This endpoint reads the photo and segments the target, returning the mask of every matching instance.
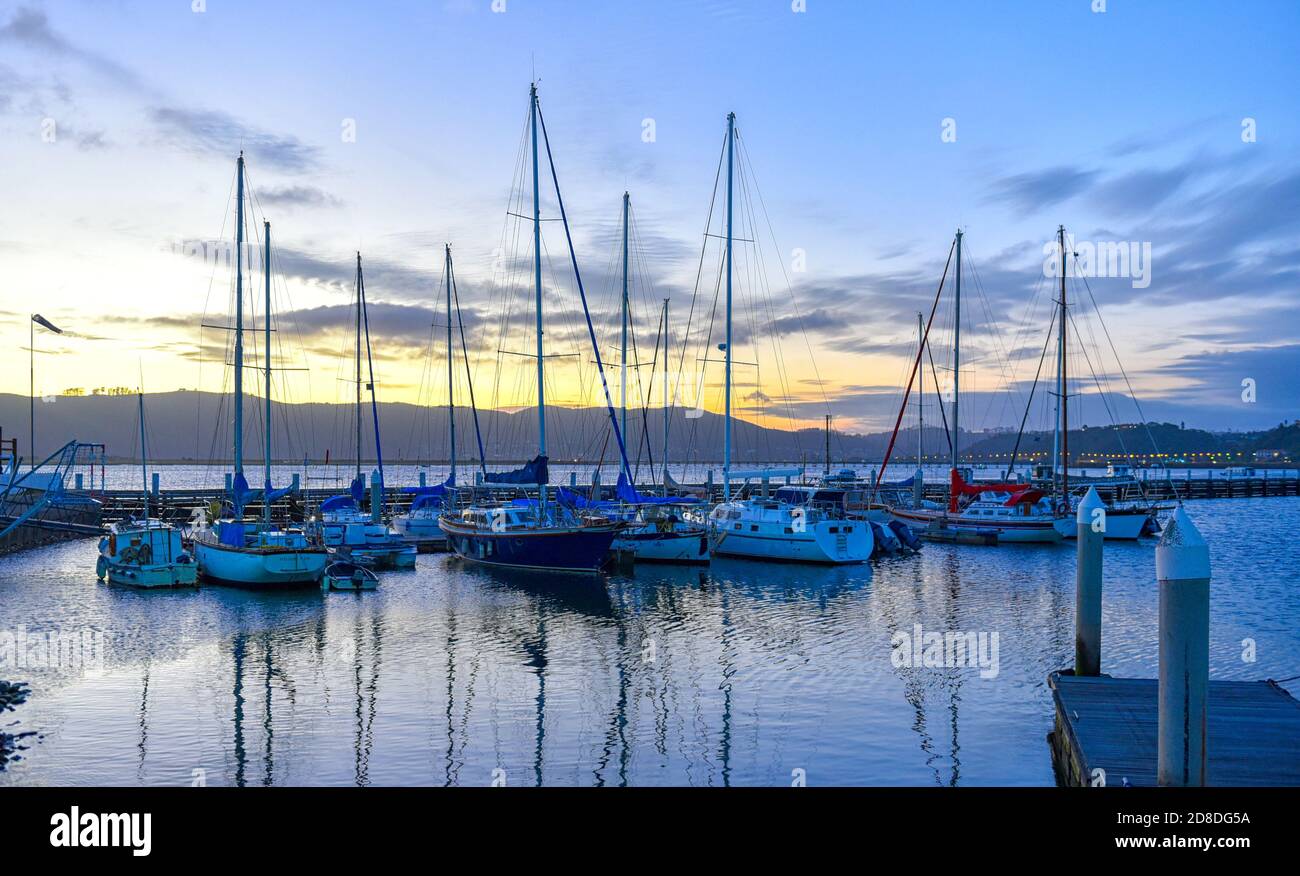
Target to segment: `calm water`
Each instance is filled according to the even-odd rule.
[[[208,784],[487,785],[496,777],[511,785],[789,785],[793,770],[805,770],[809,785],[1051,784],[1052,775],[1046,743],[1052,713],[1044,676],[1073,660],[1073,551],[1071,547],[927,545],[921,555],[841,570],[717,561],[709,571],[639,568],[634,576],[595,580],[533,578],[488,572],[440,555],[421,556],[415,572],[387,573],[373,594],[258,594],[220,588],[142,593],[96,583],[93,541],[83,541],[0,560],[0,631],[96,630],[104,638],[103,670],[0,669],[0,677],[31,682],[33,696],[2,722],[45,734],[0,776],[0,784],[185,785],[202,769]],[[1189,503],[1188,509],[1213,545],[1211,674],[1215,678],[1280,678],[1300,673],[1300,592],[1295,583],[1300,500],[1270,499]],[[1154,544],[1108,544],[1102,669],[1119,676],[1155,674]],[[921,623],[926,630],[999,633],[999,674],[987,680],[975,668],[902,668],[891,663],[891,633]],[[1257,663],[1241,660],[1245,638],[1255,639]]]

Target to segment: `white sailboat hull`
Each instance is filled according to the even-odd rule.
[[[1063,539],[1052,518],[1033,519],[1029,518],[1011,519],[968,517],[958,514],[926,509],[891,509],[893,518],[921,531],[932,525],[942,525],[951,530],[969,530],[975,532],[996,531],[998,543],[1056,543]]]
[[[743,510],[740,517],[710,516],[709,523],[711,544],[714,555],[772,561],[829,564],[845,564],[862,563],[870,559],[874,548],[874,538],[869,522],[838,519],[802,523],[788,508],[767,508],[754,513]],[[718,506],[726,514],[728,506]]]
[[[631,551],[636,562],[648,562],[706,564],[710,559],[709,538],[703,527],[677,528],[664,532],[657,530],[654,524],[633,529],[624,530],[613,542],[612,549],[618,551]]]

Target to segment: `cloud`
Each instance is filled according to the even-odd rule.
[[[62,58],[83,65],[99,75],[121,86],[137,90],[141,84],[137,76],[126,67],[102,55],[76,46],[51,28],[46,14],[42,11],[28,7],[19,8],[6,26],[0,28],[0,41],[16,44],[41,53],[48,57]]]
[[[150,116],[165,138],[178,146],[202,153],[232,156],[242,149],[262,165],[286,172],[300,172],[315,168],[319,164],[320,150],[291,136],[275,134],[243,123],[222,111],[190,109],[172,106],[160,106],[150,110]]]
[[[1099,175],[1098,171],[1061,166],[1033,172],[1010,175],[1000,178],[993,183],[985,198],[986,202],[1007,204],[1020,211],[1030,213],[1061,203],[1086,191],[1093,186]]]
[[[257,193],[257,200],[264,206],[297,207],[334,207],[341,203],[336,197],[320,188],[308,185],[294,185],[275,188],[277,187],[263,189]]]

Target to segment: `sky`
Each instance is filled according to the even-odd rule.
[[[1062,223],[1082,261],[1069,282],[1073,423],[1131,422],[1142,416],[1213,429],[1256,429],[1294,418],[1300,393],[1300,95],[1296,90],[1300,5],[1290,2],[857,2],[830,0],[668,0],[642,4],[547,0],[455,0],[405,3],[68,0],[0,3],[0,112],[6,202],[0,221],[0,391],[27,395],[29,314],[39,312],[66,332],[37,331],[36,394],[142,384],[147,392],[230,388],[229,325],[235,156],[247,155],[251,233],[272,221],[275,395],[283,401],[345,401],[351,392],[355,255],[361,251],[380,400],[441,404],[447,395],[442,247],[450,242],[478,404],[512,408],[535,400],[531,259],[531,187],[525,144],[529,84],[535,81],[603,362],[620,362],[621,198],[631,194],[632,405],[660,403],[652,378],[662,299],[670,298],[669,379],[683,405],[722,408],[720,269],[722,201],[714,196],[729,111],[737,114],[736,413],[767,425],[818,425],[829,412],[840,429],[892,428],[916,350],[917,312],[928,313],[957,229],[963,230],[962,427],[976,429],[1018,424],[1049,335],[1056,292],[1044,255]],[[597,404],[599,385],[542,147],[548,402]],[[952,275],[930,334],[927,393],[951,393]],[[245,275],[249,321],[262,326],[261,272]],[[1127,266],[1086,256],[1113,243],[1133,257]],[[1049,396],[1040,382],[1030,426],[1047,425]],[[457,352],[455,392],[468,390]]]

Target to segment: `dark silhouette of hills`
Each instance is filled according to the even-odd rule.
[[[1280,451],[1300,459],[1300,425],[1294,422],[1264,432],[1214,433],[1167,423],[1080,428],[1069,433],[1071,457],[1119,454]],[[179,391],[144,396],[150,459],[157,461],[217,461],[231,458],[232,400],[219,394]],[[70,440],[105,443],[111,460],[139,459],[139,427],[136,396],[94,395],[37,400],[37,452],[42,458]],[[276,403],[273,408],[273,456],[284,461],[354,458],[357,422],[352,406],[323,403],[291,405]],[[379,405],[385,461],[445,461],[448,456],[447,411],[388,401]],[[618,452],[604,408],[547,408],[548,453],[556,462],[615,460]],[[787,430],[734,421],[733,460],[737,466],[752,462],[801,462],[820,467],[825,456],[826,438],[820,429]],[[533,457],[537,446],[537,417],[535,408],[478,412],[488,462],[517,462]],[[679,408],[671,413],[670,449],[673,462],[716,462],[721,458],[723,418],[709,411],[694,419]],[[889,433],[856,434],[836,431],[830,441],[832,465],[879,462],[887,449]],[[662,456],[663,418],[658,408],[643,416],[640,411],[628,412],[628,456],[643,463]],[[962,457],[973,460],[1005,459],[1017,442],[1015,431],[961,433]],[[5,437],[17,437],[21,456],[27,457],[28,398],[18,395],[0,395],[0,423]],[[245,445],[247,459],[262,458],[262,401],[250,396],[245,405]],[[458,456],[463,460],[478,456],[472,412],[457,408]],[[943,428],[926,426],[924,452],[929,462],[947,460],[949,443]],[[1028,432],[1021,438],[1020,455],[1051,453],[1051,432]],[[901,430],[893,458],[899,463],[916,461],[916,430]],[[367,405],[361,423],[363,459],[375,459],[373,427]]]

